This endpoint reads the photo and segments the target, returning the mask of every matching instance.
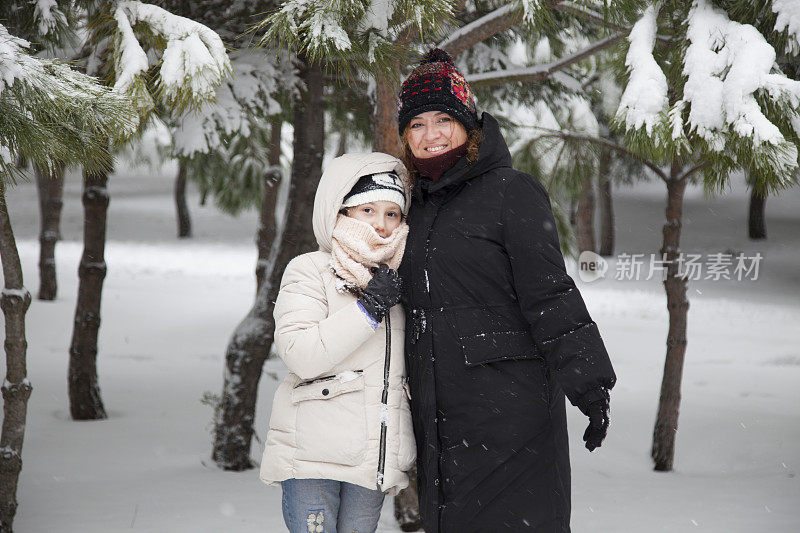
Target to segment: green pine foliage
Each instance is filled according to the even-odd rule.
[[[357,0],[288,0],[255,27],[255,32],[262,33],[261,44],[275,48],[288,48],[300,54],[309,61],[321,63],[329,72],[341,73],[346,78],[358,78],[362,72],[379,73],[395,77],[400,74],[391,67],[397,63],[406,64],[410,60],[411,48],[399,42],[401,37],[415,33],[436,38],[439,28],[448,24],[452,16],[453,2],[449,0],[400,0],[394,3]]]
[[[111,162],[108,152],[108,140],[121,141],[133,134],[138,126],[138,118],[129,99],[123,95],[99,84],[96,79],[78,72],[59,62],[30,56],[26,42],[9,34],[5,27],[0,26],[0,175],[4,181],[13,181],[23,176],[16,166],[17,158],[21,156],[51,170],[59,162],[70,164],[80,163],[90,168],[108,168]]]

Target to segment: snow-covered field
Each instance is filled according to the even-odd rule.
[[[112,179],[99,362],[100,384],[109,419],[101,422],[70,422],[66,390],[67,359],[76,294],[82,218],[78,175],[68,175],[62,228],[64,239],[57,247],[59,298],[54,302],[33,301],[27,317],[29,376],[35,388],[29,406],[16,528],[20,533],[106,533],[132,531],[178,533],[283,532],[279,488],[263,486],[255,471],[227,474],[209,463],[211,410],[199,401],[205,391],[220,392],[225,345],[235,325],[249,308],[253,294],[255,212],[235,218],[218,213],[212,206],[198,207],[196,193],[190,199],[196,238],[177,241],[171,197],[171,175],[126,171]],[[573,532],[800,532],[800,327],[800,189],[767,201],[769,241],[754,244],[746,238],[746,191],[739,183],[727,196],[706,200],[698,188],[687,191],[682,250],[704,254],[732,250],[764,255],[758,281],[699,281],[690,283],[689,339],[674,473],[653,473],[649,450],[665,349],[666,313],[663,291],[659,280],[578,282],[612,356],[620,380],[612,395],[612,425],[604,446],[591,455],[580,445],[585,420],[575,408],[570,410],[573,475]],[[650,254],[659,248],[665,193],[661,183],[646,183],[616,193],[617,252]],[[38,288],[38,211],[34,185],[25,182],[9,193],[9,203],[29,290],[35,295]],[[279,360],[269,360],[261,384],[257,431],[264,437],[272,394],[284,370]],[[388,498],[379,531],[397,532]]]

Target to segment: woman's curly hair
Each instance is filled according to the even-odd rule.
[[[415,166],[412,152],[408,140],[408,135],[410,131],[410,124],[404,130],[401,136],[402,152],[400,158],[408,171],[410,185],[413,189],[419,178],[419,173]],[[467,141],[466,139],[467,150],[466,159],[469,164],[476,162],[478,158],[479,147],[483,139],[481,129],[472,129],[467,132]]]

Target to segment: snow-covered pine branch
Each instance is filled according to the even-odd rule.
[[[647,8],[631,32],[626,62],[630,75],[617,112],[616,122],[625,132],[629,142],[642,152],[658,160],[676,153],[691,153],[697,162],[708,161],[703,170],[711,183],[723,183],[728,172],[735,167],[745,167],[754,175],[768,177],[772,186],[777,188],[791,182],[791,177],[798,166],[798,140],[800,136],[800,81],[789,79],[776,66],[776,52],[773,46],[755,26],[733,21],[725,11],[711,4],[710,0],[694,0],[685,13],[687,23],[672,37],[675,44],[656,56],[653,47],[660,8],[659,4]],[[680,70],[669,65],[681,65]]]
[[[574,79],[560,71],[602,50],[611,46],[624,38],[624,34],[618,33],[612,35],[564,57],[552,61],[548,63],[522,68],[501,70],[467,75],[466,79],[474,87],[482,87],[514,82],[521,82],[534,83],[543,81],[552,76],[558,76],[560,82],[566,86],[572,86],[574,90],[579,90],[580,84]]]
[[[233,76],[218,88],[216,101],[208,102],[198,109],[190,110],[179,119],[174,132],[174,154],[179,157],[191,157],[197,153],[207,153],[220,147],[224,139],[236,133],[245,137],[267,117],[281,113],[283,109],[276,99],[278,92],[293,92],[300,82],[289,58],[264,53],[260,50],[242,49],[232,55]]]
[[[342,0],[336,3],[325,0],[287,0],[280,9],[257,25],[256,30],[265,32],[261,39],[262,44],[284,46],[296,51],[312,62],[319,61],[335,70],[350,73],[355,69],[381,70],[404,54],[404,46],[398,43],[398,33],[408,28],[410,20],[425,36],[451,21],[454,0],[372,0],[365,2],[358,0]]]
[[[221,38],[213,31],[205,26],[189,19],[172,14],[157,6],[136,1],[125,0],[111,3],[108,14],[113,20],[114,88],[132,95],[143,112],[149,112],[155,99],[159,99],[164,105],[177,111],[197,106],[214,99],[216,89],[230,73],[230,62]],[[154,93],[148,88],[147,74],[156,61],[160,61],[156,85],[157,89]],[[101,44],[103,36],[98,36],[96,42]],[[145,49],[144,42],[153,47]]]
[[[655,125],[665,121],[668,104],[667,94],[668,86],[666,77],[653,56],[653,51],[657,27],[658,5],[647,7],[640,19],[635,23],[628,37],[630,43],[625,62],[631,75],[621,98],[616,119],[623,121],[628,129],[637,129],[644,127],[647,135],[652,135]]]
[[[61,63],[31,56],[27,51],[29,42],[10,35],[5,26],[0,25],[0,174],[3,179],[13,179],[18,173],[15,164],[17,155],[23,155],[44,167],[52,168],[57,163],[82,163],[88,166],[102,166],[110,163],[105,146],[109,140],[121,140],[133,134],[138,127],[138,117],[134,111],[130,99],[118,92],[99,84],[96,79],[78,72]]]
[[[775,24],[775,31],[787,31],[790,37],[788,44],[789,51],[796,55],[800,54],[800,3],[796,0],[772,0],[772,10],[777,16]]]

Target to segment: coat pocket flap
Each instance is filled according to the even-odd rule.
[[[351,379],[341,379],[337,377],[312,383],[305,384],[301,384],[292,389],[292,404],[308,400],[321,400],[330,399],[347,393],[364,390],[365,386],[364,375],[359,375]]]
[[[504,360],[540,358],[531,335],[528,331],[506,331],[502,332],[490,332],[467,336],[459,337],[466,365],[473,366]]]

